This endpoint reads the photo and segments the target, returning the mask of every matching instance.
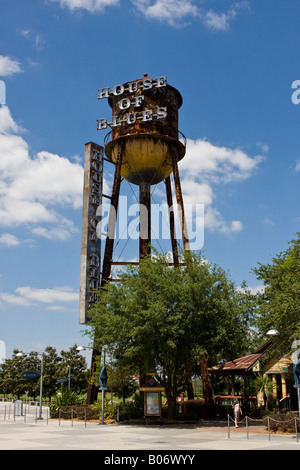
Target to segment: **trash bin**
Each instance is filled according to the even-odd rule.
[[[22,400],[16,400],[14,403],[14,412],[15,416],[20,416],[24,415],[22,413],[22,409],[23,405]]]

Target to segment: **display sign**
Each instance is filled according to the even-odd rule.
[[[58,378],[57,381],[57,383],[67,383],[68,382],[68,378],[64,377],[60,378]]]
[[[98,206],[102,204],[103,178],[103,164],[104,148],[91,142],[85,145],[84,185],[83,192],[82,232],[81,255],[80,280],[79,324],[85,324],[88,319],[88,311],[96,300],[96,295],[94,291],[100,289],[100,277],[101,237],[97,235],[97,226],[100,221],[100,217],[97,213]]]
[[[27,371],[21,374],[22,378],[23,378],[27,380],[31,380],[36,379],[40,377],[40,373],[36,371]]]
[[[154,79],[147,78],[128,83],[124,85],[122,84],[115,85],[111,90],[110,87],[100,88],[98,91],[98,99],[108,98],[111,96],[120,97],[117,107],[121,110],[128,110],[128,113],[121,117],[113,116],[110,122],[103,118],[97,120],[98,124],[96,129],[100,130],[105,129],[109,126],[112,128],[126,124],[130,125],[134,124],[138,121],[145,122],[152,121],[153,118],[160,119],[167,117],[167,106],[159,107],[154,110],[153,109],[139,110],[144,100],[144,95],[139,94],[135,97],[134,93],[141,90],[141,91],[164,87],[167,85],[167,80],[165,76]],[[124,92],[128,96],[121,98]],[[133,95],[129,98],[128,93]]]
[[[108,376],[107,378],[107,372],[105,367],[104,366],[100,374],[100,375],[99,379],[100,377],[101,390],[106,390],[107,380]]]
[[[158,392],[145,392],[145,416],[160,416],[161,414],[161,403],[160,392],[156,391]]]

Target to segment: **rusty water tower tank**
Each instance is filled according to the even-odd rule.
[[[179,162],[185,155],[185,138],[178,130],[178,110],[182,104],[182,96],[176,89],[166,83],[162,86],[150,86],[155,82],[145,74],[143,78],[122,85],[122,95],[110,96],[108,102],[112,109],[112,113],[115,118],[115,124],[105,139],[105,154],[112,162],[116,162],[119,144],[123,143],[121,176],[131,183],[138,185],[145,183],[150,185],[159,183],[167,178],[172,172],[172,155],[173,153]],[[132,106],[133,100],[136,106]]]

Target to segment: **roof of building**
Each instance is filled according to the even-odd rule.
[[[245,373],[251,370],[254,365],[265,353],[270,347],[272,343],[270,340],[253,353],[244,356],[218,365],[211,368],[208,370],[212,373],[223,373],[221,374],[230,373],[235,373],[239,372],[241,373]]]

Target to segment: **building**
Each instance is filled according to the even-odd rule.
[[[209,369],[213,385],[216,377],[227,377],[227,395],[215,395],[215,400],[220,403],[226,404],[230,403],[237,398],[241,401],[249,406],[254,403],[260,406],[268,406],[269,409],[280,410],[297,410],[298,408],[296,387],[294,387],[293,364],[292,354],[280,355],[276,352],[271,339],[254,352],[250,354],[236,359],[232,361],[222,363]],[[250,390],[252,382],[259,377],[266,377],[272,382],[273,386],[268,393],[261,391],[256,396],[243,394],[238,394],[235,388],[235,379],[242,379],[244,386],[244,390]]]

